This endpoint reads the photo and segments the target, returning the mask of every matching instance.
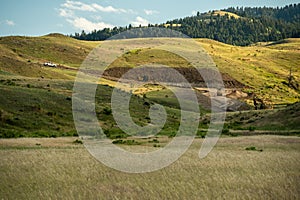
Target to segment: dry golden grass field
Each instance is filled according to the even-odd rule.
[[[143,174],[127,174],[108,168],[91,156],[78,140],[72,114],[72,94],[74,81],[79,67],[91,50],[102,43],[76,40],[59,34],[52,34],[42,37],[0,37],[0,192],[0,199],[215,199],[300,199],[300,139],[299,135],[300,97],[299,83],[300,79],[300,39],[286,39],[279,42],[254,44],[246,47],[233,46],[206,39],[195,39],[213,59],[219,70],[245,86],[241,92],[254,94],[275,109],[253,111],[253,99],[243,100],[251,106],[250,110],[228,113],[221,138],[211,153],[205,159],[199,160],[198,155],[203,139],[197,138],[187,152],[173,164],[161,170]],[[148,113],[151,103],[158,103],[164,105],[170,114],[169,123],[157,139],[158,143],[138,139],[130,145],[118,144],[122,148],[134,151],[155,150],[163,147],[174,134],[173,129],[177,128],[179,122],[177,101],[173,94],[159,86],[149,85],[132,92],[132,118],[141,125],[150,123]],[[174,67],[189,67],[169,53],[152,49],[133,49],[113,63],[112,67],[133,67],[152,61]],[[116,81],[101,79],[97,99],[97,109],[103,128],[112,139],[127,137],[123,132],[116,128],[110,108],[110,96]],[[205,137],[210,117],[209,111],[204,110],[199,126],[197,137]],[[57,64],[57,68],[47,67],[42,64],[50,61]],[[119,87],[124,91],[132,90],[128,83]],[[284,134],[290,136],[260,135],[256,134]]]
[[[127,174],[109,168],[100,163],[89,154],[82,144],[72,143],[78,138],[34,138],[0,139],[0,155],[1,159],[0,166],[0,199],[300,199],[300,172],[299,168],[300,150],[300,138],[295,136],[246,136],[244,137],[222,137],[211,153],[204,159],[200,160],[197,155],[203,139],[196,139],[187,152],[177,161],[171,165],[161,170],[143,174]],[[256,147],[256,151],[247,151],[246,147]]]

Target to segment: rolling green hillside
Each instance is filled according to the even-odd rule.
[[[75,73],[67,72],[56,69],[42,67],[44,62],[51,62],[76,68],[78,68],[81,63],[91,50],[99,44],[99,42],[87,42],[75,40],[59,34],[48,34],[50,35],[39,37],[21,37],[17,36],[5,37],[0,37],[0,50],[1,54],[0,61],[0,72],[19,75],[23,75],[29,77],[38,77],[42,76],[52,78],[70,79],[69,74],[73,75],[74,77]]]
[[[243,47],[233,46],[207,39],[197,39],[204,49],[211,55],[221,72],[229,74],[232,77],[250,88],[248,92],[252,91],[264,100],[270,104],[280,104],[293,103],[299,101],[299,91],[300,73],[299,69],[300,57],[300,39],[289,39],[274,43],[260,43],[247,47]],[[63,79],[73,79],[76,75],[76,70],[84,59],[93,48],[100,44],[100,42],[79,41],[74,39],[57,34],[51,34],[43,37],[4,37],[0,38],[0,49],[1,53],[0,62],[0,73],[4,74],[19,75],[29,77]],[[130,52],[115,62],[114,66],[126,66],[130,67],[151,62],[156,62],[175,67],[179,65],[182,66],[190,66],[181,59],[167,52],[158,52],[154,50],[145,49],[137,52]],[[56,68],[44,67],[43,62],[50,61],[60,65],[60,67]],[[293,80],[292,83],[294,87],[288,85],[288,81],[290,70],[292,71]]]
[[[0,137],[20,137],[20,136],[69,136],[76,135],[71,110],[71,95],[72,95],[73,82],[76,75],[77,69],[91,50],[102,42],[89,42],[76,40],[58,34],[51,34],[43,37],[0,37]],[[244,92],[252,92],[271,105],[299,103],[299,87],[296,89],[288,85],[289,70],[292,69],[293,83],[296,86],[300,82],[299,65],[300,62],[300,39],[289,39],[276,43],[259,43],[249,47],[237,47],[207,39],[196,39],[212,57],[222,73],[225,73],[247,86]],[[122,57],[114,64],[134,67],[135,65],[150,61],[161,62],[176,67],[176,56],[163,53],[154,49],[143,49],[138,51],[132,51],[125,55],[127,58]],[[141,108],[139,110],[131,110],[135,122],[144,125],[149,123],[148,107],[153,102],[167,102],[161,99],[157,100],[157,95],[164,92],[164,90],[156,93],[151,88],[145,92],[150,91],[143,97],[138,95],[134,96],[133,107]],[[99,115],[105,119],[102,124],[106,132],[112,138],[126,136],[117,128],[112,127],[114,123],[111,116],[108,116],[104,110],[109,109],[109,99],[102,99],[104,102],[97,107]],[[175,102],[174,105],[170,105],[167,109],[169,113],[169,128],[163,130],[162,134],[173,135],[180,117],[177,108],[178,106],[172,97],[173,95],[168,95],[170,101]],[[276,119],[280,119],[281,114],[284,115],[286,122],[295,115],[289,115],[290,106],[276,115],[270,115],[270,113],[261,115],[271,117],[269,119],[276,122]],[[263,120],[250,122],[256,127],[260,126],[266,129],[272,128],[265,125],[268,124],[268,117]],[[52,62],[58,64],[58,68],[46,67],[43,64],[44,62]],[[297,120],[290,120],[293,123],[285,125],[286,128],[297,128]],[[109,96],[112,88],[108,86],[100,86]],[[102,85],[114,85],[114,82],[103,80]],[[182,60],[178,63],[184,64]],[[188,64],[183,67],[190,67]],[[252,102],[248,102],[251,106]],[[235,118],[236,121],[240,117]]]
[[[298,102],[300,100],[299,91],[299,84],[297,90],[287,84],[290,71],[291,69],[294,80],[293,84],[296,84],[300,82],[300,65],[299,67],[300,59],[300,39],[289,39],[285,40],[280,43],[266,43],[258,44],[248,47],[237,47],[206,39],[197,39],[201,44],[213,58],[218,67],[221,72],[225,72],[234,78],[247,86],[249,86],[251,91],[255,92],[258,96],[271,104],[282,104]]]
[[[248,87],[243,91],[247,93],[253,92],[271,107],[280,104],[294,103],[300,101],[300,89],[299,85],[300,81],[300,47],[300,39],[289,39],[274,43],[260,43],[247,47],[241,47],[224,44],[219,42],[207,39],[197,39],[196,41],[210,54],[221,72],[226,74]],[[114,62],[111,67],[134,67],[145,64],[154,62],[174,67],[190,67],[189,63],[175,55],[171,53],[153,49],[137,49],[129,52]],[[291,70],[293,79],[290,85],[288,80]]]
[[[244,84],[252,87],[257,91],[261,90],[263,95],[269,96],[280,92],[282,95],[277,98],[276,101],[296,102],[296,92],[290,89],[282,83],[287,80],[291,67],[295,82],[300,82],[299,68],[300,58],[300,39],[289,39],[274,43],[260,43],[247,47],[243,47],[233,46],[207,39],[196,39],[202,46],[213,58],[221,72],[225,72]],[[81,63],[92,49],[102,42],[98,42],[80,41],[57,34],[52,34],[42,37],[0,37],[0,49],[1,53],[0,62],[0,73],[18,75],[23,75],[29,77],[39,77],[44,75],[50,78],[68,79],[76,75],[75,69],[79,67]],[[131,66],[146,63],[151,61],[163,63],[172,66],[176,66],[176,56],[172,55],[167,52],[164,54],[146,49],[138,52],[130,52],[126,56],[126,61],[122,60],[116,61],[118,66],[126,65]],[[42,64],[47,61],[50,61],[63,66],[60,68],[55,68],[43,67]],[[264,91],[265,87],[270,88],[275,91]],[[181,60],[178,58],[179,65],[183,65]]]

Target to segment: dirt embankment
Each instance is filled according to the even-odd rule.
[[[114,68],[109,68],[104,71],[103,76],[107,79],[115,81],[120,81],[129,84],[133,81],[143,82],[164,83],[170,86],[181,87],[191,87],[185,83],[188,82],[196,91],[199,103],[205,108],[209,110],[211,107],[211,97],[216,101],[221,98],[226,98],[226,106],[228,111],[247,110],[251,108],[244,101],[252,97],[247,94],[242,92],[242,89],[247,87],[227,74],[221,73],[213,69],[207,68],[198,69],[192,68],[178,68],[156,67],[135,68],[123,67],[112,67]],[[226,90],[220,90],[224,86]]]
[[[158,67],[136,68],[122,67],[114,67],[106,69],[103,75],[109,79],[116,80],[120,78],[131,80],[149,82],[147,81],[158,82],[164,82],[178,84],[182,83],[184,81],[183,76],[188,82],[194,87],[216,87],[222,84],[222,80],[223,81],[225,88],[243,88],[246,86],[231,77],[227,74],[221,73],[221,77],[218,72],[213,69],[205,68],[201,69],[189,68],[171,68],[180,73],[183,77],[180,76],[173,73],[172,71],[165,67],[160,68]]]

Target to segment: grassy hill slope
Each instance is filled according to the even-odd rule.
[[[240,135],[247,134],[251,135],[260,134],[278,134],[291,135],[300,133],[300,102],[293,104],[283,108],[271,110],[257,110],[238,112],[231,113],[227,113],[227,115],[224,129],[226,134],[235,135],[233,134]]]
[[[78,67],[91,50],[101,43],[95,42],[80,41],[56,34],[39,37],[0,37],[0,93],[0,137],[36,136],[49,136],[76,135],[72,118],[71,101],[73,82]],[[260,98],[275,104],[282,104],[299,102],[299,91],[293,89],[287,85],[287,79],[291,68],[295,83],[300,81],[299,66],[300,59],[299,39],[290,39],[277,43],[262,43],[247,47],[240,47],[228,45],[206,39],[197,40],[212,57],[222,73],[227,73],[235,79],[248,86],[248,90],[256,93]],[[116,63],[122,65],[133,67],[141,61],[147,62],[154,58],[156,62],[162,62],[176,67],[176,56],[167,54],[154,50],[145,49],[138,52],[132,51],[125,55],[127,59],[120,58]],[[265,126],[271,121],[277,124],[279,129],[286,128],[297,128],[297,112],[292,113],[289,107],[273,115],[268,112],[263,113],[264,119],[253,118],[252,122],[246,121],[252,126],[268,129],[272,128]],[[149,93],[146,98],[135,96],[133,104],[137,109],[132,110],[133,121],[142,125],[149,123],[148,112],[148,106],[154,93]],[[103,110],[109,108],[109,99],[104,99],[104,102],[97,107],[99,115],[103,117],[103,127],[112,138],[124,133],[113,126],[112,116],[107,116]],[[169,112],[169,126],[172,130],[167,129],[163,130],[163,134],[174,134],[179,117],[178,110],[170,105]],[[57,68],[44,67],[42,64],[47,61],[51,61],[62,66]],[[111,91],[111,87],[101,86],[107,97]],[[104,81],[103,84],[113,84],[113,81]],[[239,115],[232,120],[240,120]],[[185,63],[179,60],[181,65]],[[169,101],[172,95],[168,95]],[[189,65],[182,65],[188,68]]]
[[[204,49],[211,55],[221,72],[227,73],[233,78],[251,88],[259,97],[272,104],[293,103],[299,101],[299,91],[287,86],[288,78],[291,68],[295,83],[300,83],[300,77],[299,65],[300,61],[300,39],[288,39],[281,42],[271,43],[262,43],[247,47],[243,47],[233,46],[207,39],[197,39]],[[51,68],[42,66],[43,62],[50,61],[65,66],[71,67],[75,69],[79,67],[81,63],[92,49],[101,43],[97,42],[80,41],[57,34],[51,34],[43,37],[4,37],[0,38],[0,73],[22,75],[29,77],[42,77],[65,79],[73,79],[76,75],[76,70],[67,70],[63,68]],[[151,61],[159,62],[171,66],[176,66],[176,56],[166,53],[145,49],[138,52],[130,52],[119,60],[115,62],[116,66],[131,66],[147,63]],[[178,66],[188,66],[183,63],[182,59],[178,59]]]
[[[300,39],[288,39],[280,42],[272,43],[262,43],[247,47],[234,46],[207,39],[196,39],[200,44],[212,57],[221,72],[227,74],[247,86],[246,93],[254,92],[259,98],[264,100],[271,107],[275,104],[281,104],[294,103],[300,101],[300,88],[298,83],[300,82],[300,47]],[[153,49],[137,49],[129,52],[114,62],[111,67],[134,67],[145,64],[154,62],[174,67],[191,67],[186,61],[171,53]],[[293,86],[288,84],[288,78],[290,74],[292,70],[293,81],[292,82]]]
[[[292,74],[295,79],[295,82],[300,82],[300,65],[299,67],[300,59],[300,39],[291,39],[285,40],[281,43],[275,43],[259,44],[248,47],[243,47],[233,46],[206,39],[197,39],[200,43],[212,57],[221,72],[225,72],[234,78],[247,86],[261,98],[270,103],[274,104],[291,103],[299,101],[300,98],[299,91],[287,86],[288,77],[291,69],[293,73]]]
[[[201,16],[204,17],[210,18],[212,16],[216,17],[217,16],[224,16],[229,15],[227,16],[232,17],[236,19],[242,18],[240,16],[234,13],[229,12],[225,11],[215,10],[216,11],[209,12]]]
[[[99,44],[99,42],[87,42],[75,40],[59,34],[50,34],[50,35],[39,37],[22,37],[18,36],[4,37],[0,37],[0,50],[1,54],[0,61],[0,72],[21,75],[31,77],[38,77],[42,76],[52,78],[70,79],[68,75],[71,72],[61,72],[61,70],[43,67],[43,62],[53,62],[57,64],[70,66],[73,67],[78,68],[81,63],[91,50]]]

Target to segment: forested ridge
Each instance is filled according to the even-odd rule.
[[[244,46],[259,42],[277,41],[287,38],[298,38],[300,35],[300,4],[292,4],[284,7],[279,7],[275,8],[271,7],[232,7],[218,11],[211,11],[204,13],[197,13],[197,15],[168,21],[162,24],[149,24],[148,27],[163,27],[182,32],[188,36],[194,38],[207,38],[234,45]],[[92,40],[90,41],[104,40],[110,37],[127,30],[137,30],[133,34],[144,36],[143,29],[137,29],[129,24],[128,26],[122,27],[106,28],[102,30],[95,30],[89,33],[83,31],[70,36],[77,39],[84,40]],[[151,37],[162,34],[158,30],[152,29]]]

